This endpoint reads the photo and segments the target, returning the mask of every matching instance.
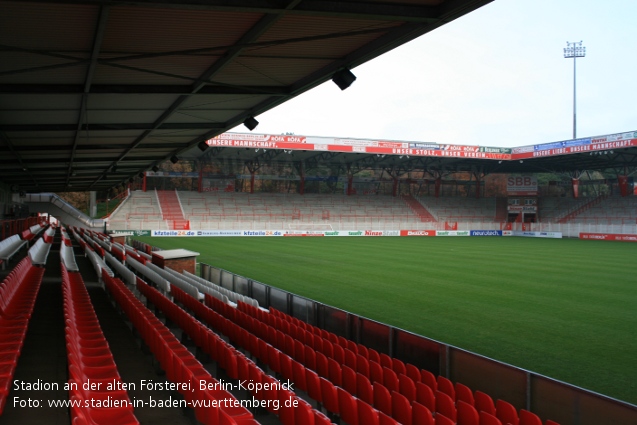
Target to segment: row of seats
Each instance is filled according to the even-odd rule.
[[[233,348],[217,335],[156,290],[138,281],[138,288],[140,292],[173,321],[200,347],[225,370],[227,375],[231,378],[239,380],[248,379],[254,383],[268,385],[272,389],[264,392],[256,392],[252,395],[266,402],[278,400],[280,405],[266,405],[266,409],[273,413],[278,415],[283,425],[326,425],[332,423],[326,416],[299,397],[294,392],[287,388],[280,388],[277,380],[267,374],[249,359],[240,352]],[[192,307],[201,315],[215,315],[213,311],[176,286],[171,286],[171,293],[175,298]],[[226,326],[221,327],[233,326],[232,322],[226,321]],[[216,315],[214,319],[223,320],[222,316]],[[296,404],[285,405],[291,402]]]
[[[22,232],[21,237],[21,239],[26,241],[30,241],[33,239],[47,227],[43,224],[35,224]]]
[[[188,382],[197,383],[202,380],[212,383],[217,382],[186,347],[181,344],[170,330],[149,310],[142,304],[120,279],[114,278],[103,273],[102,277],[108,290],[131,322],[136,330],[157,360],[171,382],[175,383],[184,384]],[[221,389],[208,389],[202,390],[197,386],[189,390],[181,384],[179,390],[189,406],[193,406],[197,420],[203,424],[208,425],[226,424],[249,425],[257,424],[252,415],[248,410],[240,406],[236,407],[226,405],[212,407],[212,402],[219,404],[221,400],[235,398],[229,393]],[[195,406],[191,403],[195,400],[206,402],[211,407]]]
[[[64,307],[65,330],[69,375],[69,399],[74,402],[71,406],[71,417],[74,425],[96,425],[107,424],[134,425],[139,423],[133,412],[133,406],[126,390],[120,390],[122,381],[111,352],[103,333],[82,278],[79,272],[69,272],[62,262],[62,287]],[[109,403],[109,407],[101,407],[101,403]],[[90,399],[92,404],[85,404]],[[108,385],[113,385],[109,391]]]
[[[45,231],[43,237],[44,241],[47,243],[53,243],[53,241],[56,231],[57,230],[55,226],[49,226]]]
[[[71,243],[65,243],[64,240],[70,241],[70,239],[66,238],[65,240],[63,236],[63,241],[60,246],[60,252],[61,260],[64,265],[68,271],[79,271],[79,268],[76,262],[75,257],[74,251]],[[65,232],[62,232],[64,236]]]
[[[134,273],[123,264],[110,254],[111,253],[106,252],[104,257],[107,263],[127,285],[134,286],[136,282],[136,277]]]
[[[28,255],[33,265],[38,265],[45,266],[50,250],[52,243],[47,243],[44,238],[39,238],[28,251]]]
[[[0,415],[2,414],[11,385],[18,359],[22,348],[33,309],[45,269],[41,267],[34,266],[28,258],[25,258],[17,264],[0,284]]]
[[[131,257],[129,257],[127,262],[127,266],[139,275],[143,276],[159,288],[160,288],[163,293],[170,293],[170,283],[164,278],[146,266],[146,265],[139,262]]]
[[[214,305],[213,309],[228,321],[224,323],[227,335],[240,346],[246,349],[286,379],[292,380],[299,389],[307,392],[310,397],[323,405],[327,411],[351,425],[420,424],[434,424],[432,410],[420,403],[414,402],[414,409],[406,398],[396,391],[391,392],[380,383],[373,384],[367,377],[339,363],[333,358],[322,357],[326,360],[325,368],[318,367],[314,349],[299,342],[294,341],[290,335],[285,336],[281,331],[275,338],[262,338],[256,334],[276,335],[273,328],[257,320],[252,320],[252,325],[242,326],[251,321],[251,317],[242,311],[228,307],[208,297],[206,301]],[[449,424],[450,419],[438,412],[436,419],[438,424]],[[359,392],[357,385],[362,388]]]
[[[378,357],[383,371],[382,376],[378,367],[373,366],[377,361],[373,350],[317,328],[272,308],[270,310],[271,316],[241,303],[238,308],[252,313],[253,317],[261,316],[263,319],[272,321],[272,315],[281,318],[284,322],[277,322],[282,329],[286,329],[285,322],[289,325],[291,335],[294,325],[296,329],[295,338],[310,342],[309,336],[313,336],[311,341],[315,341],[312,350],[319,350],[316,336],[320,334],[323,339],[323,345],[328,341],[333,342],[334,353],[338,353],[337,345],[341,346],[345,352],[343,356],[344,368],[353,368],[358,371],[369,371],[369,377],[372,382],[382,382],[385,386],[402,394],[412,401],[415,400],[431,409],[444,414],[461,425],[495,424],[528,425],[542,425],[541,420],[534,413],[521,409],[519,414],[513,405],[503,400],[498,400],[495,404],[490,396],[480,391],[473,392],[461,383],[453,383],[445,377],[439,376],[435,378],[430,372],[423,370],[419,371],[414,365],[404,363],[381,353]],[[348,351],[352,352],[357,349],[356,363],[352,354],[347,355]],[[554,421],[547,420],[545,425],[557,425]],[[343,384],[352,389],[352,384]],[[317,353],[317,367],[320,357]],[[365,352],[369,361],[365,362]],[[434,399],[430,396],[435,393]]]
[[[226,297],[229,302],[236,304],[240,302],[246,303],[256,308],[260,307],[256,299],[240,294],[216,284],[189,272],[184,269],[182,276],[184,276],[187,280],[191,282],[200,284],[212,289],[217,292]],[[221,299],[219,296],[215,298]]]
[[[0,258],[2,265],[2,269],[5,270],[6,269],[6,265],[10,259],[18,253],[21,248],[27,244],[27,241],[21,239],[19,234],[17,234],[0,241]]]

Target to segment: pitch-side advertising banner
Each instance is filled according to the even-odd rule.
[[[633,234],[617,234],[595,233],[580,233],[579,236],[580,239],[593,240],[605,240],[618,241],[633,242],[637,242],[637,235]]]
[[[470,230],[470,236],[503,236],[502,230]]]
[[[436,236],[446,237],[447,236],[470,236],[470,231],[436,231]]]
[[[560,232],[544,232],[522,231],[513,231],[512,234],[514,236],[525,237],[548,238],[562,238],[562,233]]]
[[[430,237],[436,236],[436,231],[434,230],[400,230],[400,236],[432,236]]]

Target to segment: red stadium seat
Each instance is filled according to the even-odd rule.
[[[484,411],[480,411],[479,413],[480,421],[480,425],[503,425],[501,421],[495,416],[488,413]]]
[[[451,419],[455,422],[457,418],[456,408],[453,399],[445,393],[438,391],[435,393],[436,407],[436,413],[439,413]]]
[[[435,425],[454,425],[457,423],[442,414],[436,414],[435,419]]]
[[[428,408],[417,402],[412,402],[412,425],[434,425],[434,419],[432,413]]]
[[[379,412],[370,405],[362,400],[357,398],[358,414],[358,420],[361,425],[379,425]]]
[[[454,384],[448,379],[440,375],[437,378],[437,382],[438,390],[446,394],[450,397],[455,401],[456,400]]]
[[[339,404],[340,415],[341,419],[349,425],[359,425],[358,416],[358,412],[357,399],[352,395],[342,388],[337,387],[338,400]]]
[[[409,400],[403,395],[395,391],[391,392],[392,406],[392,417],[400,423],[404,425],[411,425],[412,418],[411,405]]]
[[[347,366],[342,366],[342,387],[348,392],[353,395],[356,395],[357,386],[357,382],[356,373],[354,370]]]
[[[434,412],[436,411],[435,402],[435,395],[432,389],[428,386],[421,382],[416,383],[416,401],[426,407],[431,411]]]
[[[405,396],[408,400],[412,401],[416,400],[417,396],[416,387],[414,381],[410,378],[403,374],[398,374],[399,384],[399,392]]]
[[[388,389],[381,384],[376,381],[373,385],[374,401],[373,406],[378,410],[384,413],[389,416],[392,416],[392,403],[391,394]]]
[[[517,411],[514,406],[507,402],[502,400],[498,399],[496,403],[496,417],[505,424],[518,425],[519,421]]]
[[[542,425],[542,422],[538,416],[533,413],[523,409],[521,409],[519,413],[519,425]]]
[[[322,401],[321,390],[321,386],[320,379],[318,374],[312,370],[307,367],[305,371],[306,375],[307,393],[311,398],[319,403],[323,402]]]
[[[386,388],[390,391],[399,391],[399,381],[396,373],[391,369],[383,366],[383,383]]]
[[[474,395],[475,403],[474,405],[478,411],[483,411],[491,415],[495,416],[496,412],[495,405],[492,398],[487,394],[483,392],[479,391],[475,391]]]
[[[461,400],[456,402],[457,414],[457,421],[458,425],[479,425],[479,415],[477,410],[471,405]]]
[[[360,373],[356,373],[356,394],[358,398],[371,405],[373,405],[373,388],[371,383],[367,377]]]
[[[334,414],[339,414],[340,411],[339,406],[339,402],[338,398],[337,387],[328,380],[322,377],[320,378],[321,388],[321,397],[323,401],[323,404],[326,410]]]
[[[456,382],[455,385],[456,401],[460,400],[473,406],[476,404],[474,398],[473,393],[470,388],[460,383]]]
[[[422,369],[421,368],[420,374],[421,372],[421,382],[422,382],[430,387],[434,392],[438,390],[437,386],[437,382],[434,374],[426,370]]]
[[[336,360],[332,359],[328,359],[329,373],[329,379],[334,385],[338,386],[342,386],[342,369],[340,364]]]

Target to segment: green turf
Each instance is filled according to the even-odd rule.
[[[202,253],[199,261],[377,320],[629,402],[637,402],[637,244],[597,241],[528,239],[524,238],[417,238],[378,237],[356,238],[148,238],[140,239],[152,245],[165,248],[186,248]]]

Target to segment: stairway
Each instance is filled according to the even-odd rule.
[[[437,221],[433,215],[429,211],[425,206],[424,206],[416,199],[411,195],[403,195],[402,198],[408,207],[419,217],[421,222],[435,222]]]
[[[166,221],[170,229],[175,230],[190,230],[190,225],[189,220],[186,220],[183,214],[179,199],[177,196],[176,191],[156,191],[163,219]]]
[[[607,195],[599,195],[588,202],[567,213],[556,221],[559,223],[566,223],[571,220],[577,217],[578,215],[594,206],[599,204],[609,196]]]

